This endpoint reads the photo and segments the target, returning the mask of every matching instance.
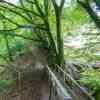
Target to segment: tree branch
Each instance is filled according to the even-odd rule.
[[[25,8],[20,7],[8,2],[4,0],[3,0],[1,1],[0,2],[3,3],[4,3],[9,5],[13,7],[21,10],[25,12],[29,12],[39,17],[42,17],[34,11],[32,9],[32,11]],[[0,4],[0,6],[1,6],[1,5]]]
[[[18,24],[5,16],[1,13],[0,14],[3,18],[7,20],[13,24],[16,24],[14,25],[19,26],[19,24]]]
[[[79,0],[76,1],[87,11],[91,18],[94,22],[96,26],[100,29],[100,19],[93,10],[90,6],[89,2],[85,3]]]
[[[7,31],[8,33],[5,33],[5,34],[13,37],[20,37],[20,38],[27,39],[27,40],[34,40],[34,41],[37,41],[34,39],[30,37],[26,37],[27,36],[19,35],[19,34],[15,34],[15,33],[13,34],[12,33],[9,33],[9,31],[12,31],[12,30],[9,30],[9,31],[8,30],[2,30],[2,31]],[[0,35],[2,35],[1,33]],[[0,30],[1,31],[1,30]]]
[[[19,0],[21,7],[24,7],[22,8],[26,9],[24,3],[24,1],[23,0]],[[33,23],[33,18],[32,17],[34,16],[30,16],[32,15],[28,12],[26,12],[26,14]]]
[[[36,0],[34,0],[34,2],[38,12],[40,13],[41,17],[44,17],[44,14],[42,10],[39,5],[39,2]]]
[[[0,5],[0,8],[3,8],[17,15],[18,15],[26,20],[27,22],[31,22],[29,19],[20,13],[14,10],[11,9],[13,8],[9,8],[5,6]]]

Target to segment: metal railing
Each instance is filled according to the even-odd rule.
[[[52,82],[51,85],[52,83],[52,87],[54,91],[51,90],[51,94],[52,92],[56,92],[57,98],[58,96],[60,100],[68,100],[72,100],[71,96],[69,94],[66,89],[63,85],[61,81],[57,78],[57,74],[56,76],[55,74],[47,65],[46,69],[47,68],[51,82]],[[52,100],[52,96],[51,96],[49,100]],[[54,88],[55,88],[55,89],[54,90]],[[54,95],[54,94],[53,93],[53,95]],[[62,99],[60,99],[60,98],[61,98]]]

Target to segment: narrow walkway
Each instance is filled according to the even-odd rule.
[[[1,96],[0,95],[0,100],[49,100],[50,89],[49,86],[49,82],[44,72],[37,72],[33,74],[31,74],[31,77],[30,75],[29,80],[27,77],[23,77],[23,80],[22,78],[19,85],[19,82],[16,82],[16,86],[10,91],[8,93]]]

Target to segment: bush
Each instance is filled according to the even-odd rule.
[[[84,85],[96,92],[97,91],[99,91],[100,89],[100,70],[92,69],[87,69],[80,74],[80,78],[79,82]]]
[[[0,94],[4,93],[9,89],[11,88],[14,83],[14,81],[13,80],[9,80],[3,79],[4,80],[0,80]]]
[[[86,69],[85,71],[80,74],[80,78],[79,82],[82,84],[86,86],[94,92],[93,96],[94,96],[96,100],[100,100],[100,70],[92,69]]]

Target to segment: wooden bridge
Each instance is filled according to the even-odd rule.
[[[54,83],[56,86],[56,88],[52,86],[51,88],[51,86],[52,82],[51,84],[51,80],[49,80],[49,76],[48,76],[46,71],[43,70],[33,73],[30,74],[30,78],[26,78],[22,73],[20,80],[16,80],[16,84],[17,85],[13,86],[13,88],[2,95],[0,95],[0,100],[66,100],[71,100],[65,89],[64,89],[59,81],[55,76],[50,70],[49,68],[49,70],[51,74],[51,77],[53,74],[54,79],[52,79],[56,81]],[[56,90],[57,88],[60,89],[57,87],[61,87],[60,93],[63,92],[62,95],[58,94]],[[65,92],[64,96],[63,95],[64,91]],[[67,97],[65,99],[62,97]],[[29,72],[28,75],[29,77]]]
[[[70,64],[68,70],[63,71],[62,69],[58,67],[59,71],[61,71],[66,77],[65,81],[63,78],[64,77],[59,77],[58,73],[57,73],[53,71],[47,66],[40,70],[39,70],[32,72],[19,72],[20,78],[19,76],[17,80],[16,78],[16,83],[11,90],[8,91],[2,95],[0,95],[0,100],[94,100],[96,99],[92,98],[91,94],[90,94],[82,87],[75,81],[75,79],[77,76],[77,70],[73,64]],[[70,72],[67,72],[68,71]]]

